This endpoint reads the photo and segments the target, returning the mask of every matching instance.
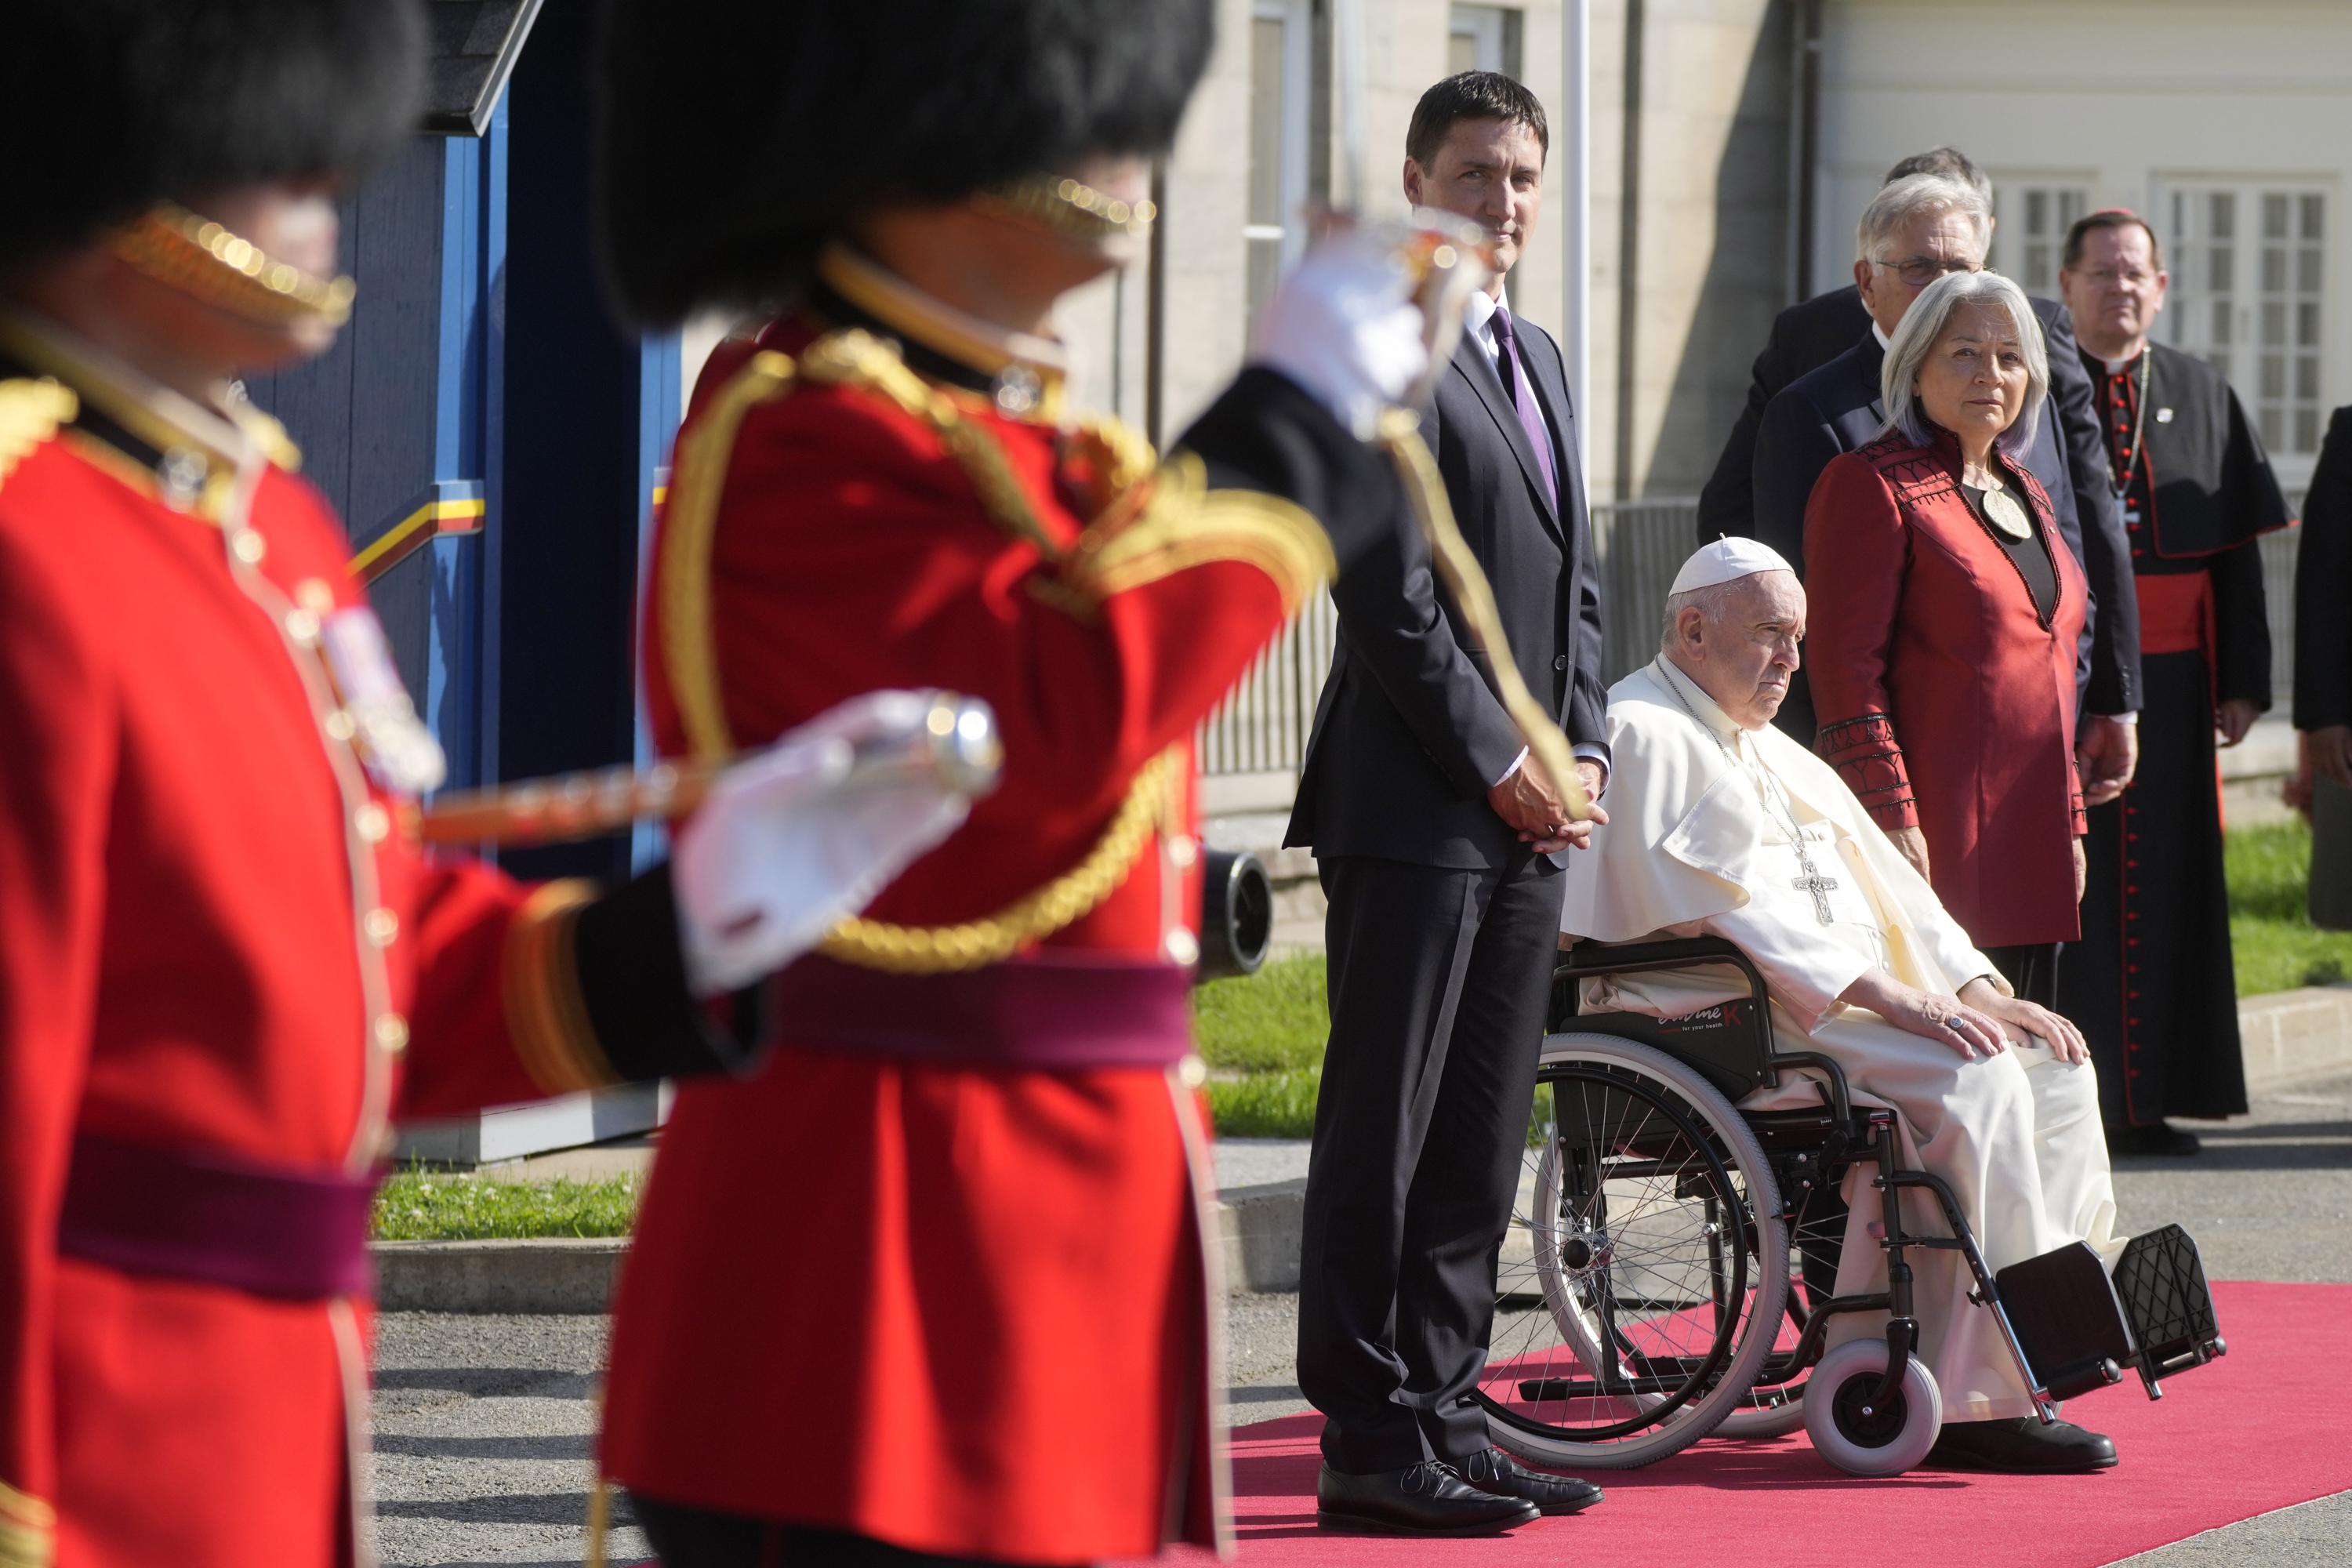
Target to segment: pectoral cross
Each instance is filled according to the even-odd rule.
[[[1836,879],[1819,875],[1807,858],[1801,856],[1801,866],[1804,874],[1790,884],[1795,889],[1810,893],[1813,901],[1818,922],[1824,926],[1832,925],[1833,918],[1826,894],[1841,886]]]

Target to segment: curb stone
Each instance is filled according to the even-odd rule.
[[[373,1243],[381,1310],[464,1313],[585,1314],[606,1311],[627,1243],[617,1238]],[[2249,999],[2239,1009],[2249,1089],[2258,1093],[2352,1068],[2352,984],[2295,990]],[[1214,1205],[1213,1238],[1226,1289],[1231,1292],[1287,1292],[1298,1289],[1305,1182],[1297,1180],[1225,1189]]]

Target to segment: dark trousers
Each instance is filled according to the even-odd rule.
[[[1549,863],[1523,851],[1501,870],[1457,870],[1354,856],[1323,859],[1331,1031],[1322,1076],[1304,1211],[1297,1364],[1301,1391],[1327,1417],[1321,1450],[1335,1470],[1360,1474],[1400,1468],[1429,1458],[1457,1461],[1489,1446],[1485,1411],[1472,1400],[1491,1336],[1498,1255],[1517,1191],[1557,948],[1561,881]]]
[[[2057,973],[2063,943],[2047,942],[1999,947],[1981,950],[2009,982],[2019,998],[2056,1011],[2058,1005]]]
[[[865,1537],[685,1507],[631,1493],[631,1506],[664,1568],[1000,1568],[988,1560],[942,1556],[914,1552]]]

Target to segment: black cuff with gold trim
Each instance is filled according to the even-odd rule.
[[[1196,454],[1204,463],[1210,489],[1255,489],[1292,501],[1321,524],[1342,572],[1355,557],[1406,527],[1402,495],[1393,466],[1373,447],[1359,440],[1308,394],[1283,374],[1264,367],[1247,367],[1181,439],[1178,447]]]
[[[580,994],[588,1023],[614,1073],[625,1082],[719,1073],[747,1075],[763,1061],[772,1037],[764,985],[706,1003],[693,995],[686,974],[669,865],[664,861],[580,909],[572,945]]]

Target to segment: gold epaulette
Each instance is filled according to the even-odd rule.
[[[5,483],[18,463],[79,416],[79,399],[70,388],[48,378],[16,378],[0,381],[0,483]]]
[[[55,1509],[46,1501],[0,1482],[0,1568],[49,1568],[54,1560],[56,1517]]]

